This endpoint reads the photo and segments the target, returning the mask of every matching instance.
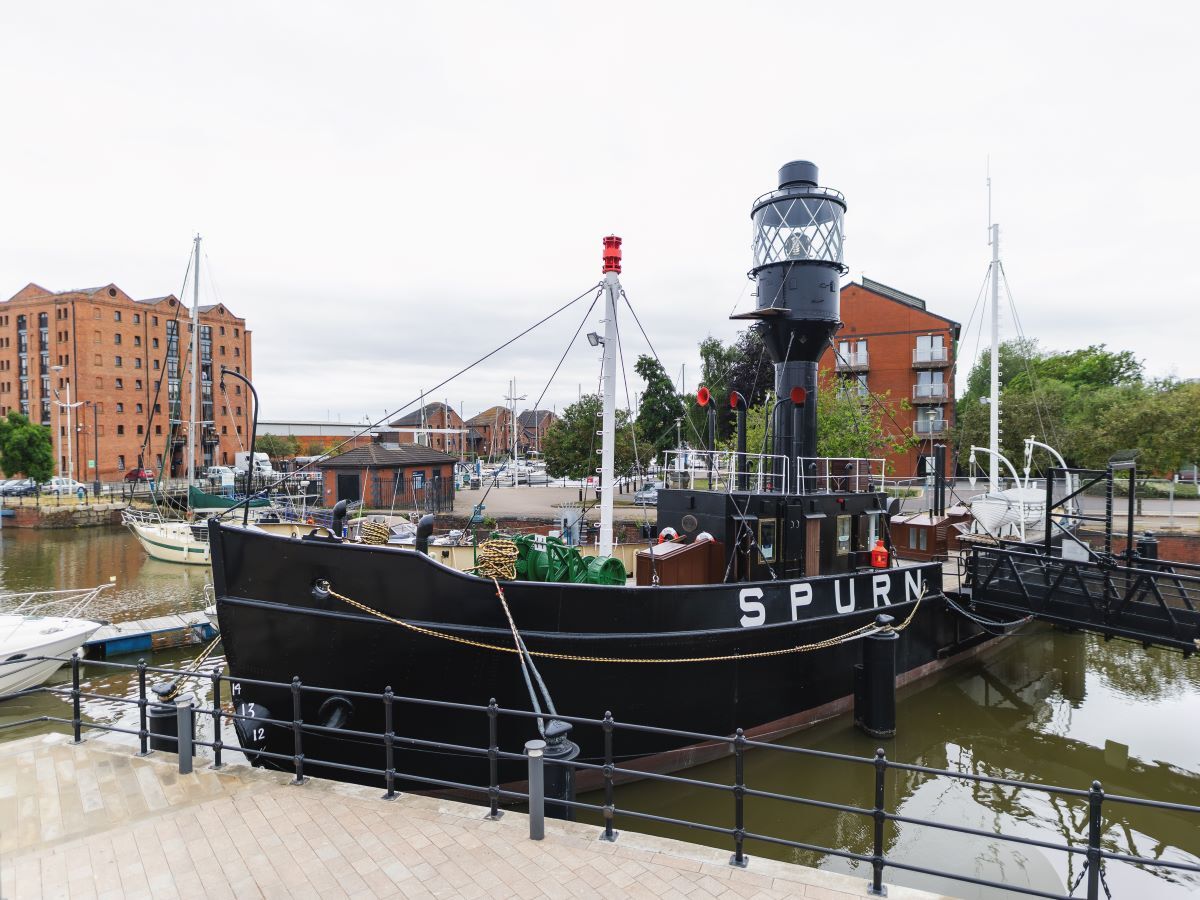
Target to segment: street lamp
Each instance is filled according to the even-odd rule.
[[[72,404],[70,392],[71,386],[69,378],[66,382],[66,402],[58,400],[58,389],[53,389],[56,405],[66,410],[67,418],[66,428],[67,446],[68,479],[73,480],[72,430],[73,432],[71,413],[73,408],[83,405],[82,401]],[[52,372],[62,372],[65,368],[59,364],[50,368]]]
[[[85,404],[90,407],[92,412],[92,427],[94,444],[93,457],[93,492],[95,497],[99,498],[101,491],[101,484],[99,470],[98,437],[97,416],[97,404],[89,400]]]

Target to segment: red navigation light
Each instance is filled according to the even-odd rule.
[[[712,395],[707,387],[701,386],[697,392],[697,401],[700,406],[708,406],[712,400]]]
[[[737,392],[731,392],[729,398],[730,407],[736,411],[739,407],[739,396]]]
[[[621,264],[622,252],[620,248],[622,243],[622,239],[614,234],[603,238],[604,248],[602,273],[614,272],[619,274],[621,271]]]
[[[801,387],[793,387],[790,392],[790,397],[791,401],[794,405],[801,406],[805,404],[807,397],[807,392],[805,388]]]

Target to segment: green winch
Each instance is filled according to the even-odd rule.
[[[533,534],[514,537],[518,550],[516,565],[516,578],[530,581],[606,585],[622,585],[626,583],[627,574],[622,561],[614,557],[583,557],[577,548],[569,545],[559,538]]]

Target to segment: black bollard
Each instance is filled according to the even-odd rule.
[[[1157,560],[1159,552],[1159,543],[1154,533],[1150,531],[1146,531],[1137,539],[1137,555],[1144,560]]]
[[[888,630],[872,635],[862,640],[862,664],[855,669],[855,724],[868,735],[878,738],[890,738],[896,734],[896,702],[895,698],[896,654],[899,638],[898,632]],[[894,618],[880,613],[875,620],[876,627],[891,625]]]
[[[151,690],[155,697],[147,706],[147,728],[149,732],[149,749],[178,753],[178,725],[179,717],[177,703],[182,700],[190,701],[194,706],[194,694],[184,693],[173,699],[166,699],[175,686],[173,682],[160,682],[153,685]],[[194,733],[195,721],[194,715],[191,719]]]
[[[569,763],[577,757],[580,751],[580,747],[569,739],[572,724],[552,719],[547,724],[544,737],[546,744],[544,755],[545,763],[545,777],[546,817],[574,821],[574,808],[553,801],[562,800],[575,802],[575,769]]]

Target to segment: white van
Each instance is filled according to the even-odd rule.
[[[255,475],[273,475],[273,469],[268,454],[261,452],[253,452]],[[247,473],[251,452],[237,452],[235,456],[234,468],[237,473],[242,474]]]

